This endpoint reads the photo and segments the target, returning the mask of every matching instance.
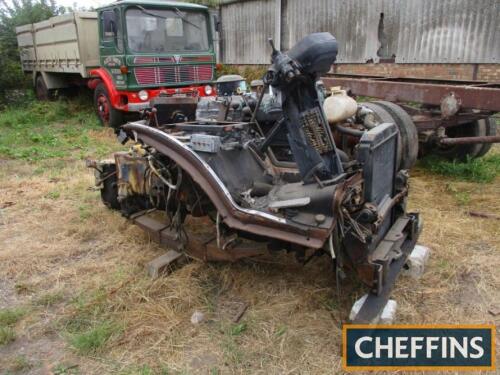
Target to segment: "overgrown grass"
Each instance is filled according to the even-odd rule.
[[[473,182],[488,183],[493,181],[500,173],[500,154],[490,154],[481,158],[473,159],[469,159],[465,162],[452,161],[452,162],[444,160],[434,156],[429,156],[420,161],[420,165],[431,172],[460,180]]]
[[[77,158],[83,158],[87,152],[97,150],[97,154],[105,154],[110,152],[109,146],[104,143],[97,142],[91,136],[91,132],[103,131],[92,108],[92,103],[85,95],[73,100],[63,99],[53,102],[40,102],[32,100],[9,107],[0,113],[0,130],[3,134],[0,138],[0,157],[22,159],[33,161],[54,158],[66,158],[74,154]]]
[[[16,336],[15,331],[13,326],[26,314],[26,310],[22,308],[15,308],[13,309],[4,309],[0,310],[0,345],[5,345],[12,341],[14,341]]]
[[[79,354],[87,355],[97,353],[102,350],[105,345],[112,335],[120,332],[120,327],[116,324],[110,321],[103,321],[93,325],[88,329],[82,332],[73,334],[70,336],[69,341],[71,345]]]
[[[15,340],[15,331],[10,327],[6,327],[0,326],[0,346],[8,344],[10,342]]]
[[[22,308],[15,308],[11,309],[4,309],[0,310],[0,326],[12,326],[26,314],[26,310]]]
[[[81,295],[73,300],[73,306],[74,310],[72,316],[65,321],[64,328],[67,333],[68,342],[76,352],[82,355],[93,355],[102,352],[107,342],[113,335],[118,336],[122,331],[123,327],[112,319],[109,315],[109,310],[106,304],[107,296],[104,290],[100,289],[88,295]]]

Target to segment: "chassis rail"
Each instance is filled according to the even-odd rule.
[[[321,78],[327,87],[338,85],[349,88],[353,94],[385,99],[390,101],[413,102],[424,104],[440,105],[445,97],[453,94],[459,103],[461,108],[478,109],[495,112],[500,111],[500,83],[491,83],[479,81],[441,80],[410,78],[402,78],[333,74]]]

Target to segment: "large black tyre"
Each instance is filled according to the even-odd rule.
[[[418,131],[413,121],[408,113],[401,107],[394,103],[386,101],[375,101],[375,103],[381,106],[389,112],[393,118],[399,130],[401,137],[402,151],[400,169],[411,169],[415,164],[417,160],[419,144],[418,135]]]
[[[395,119],[391,115],[385,108],[380,105],[373,102],[366,102],[361,104],[370,109],[374,112],[375,116],[375,120],[384,123],[395,123]],[[401,166],[403,152],[402,145],[401,134],[398,129],[398,138],[397,157],[397,161],[396,166],[398,170],[403,169]]]
[[[115,129],[123,125],[124,121],[124,117],[122,112],[114,108],[111,103],[109,94],[104,84],[100,83],[97,86],[94,92],[94,106],[98,117],[102,125],[106,127],[111,127]]]
[[[118,210],[122,207],[121,206],[118,200],[118,185],[117,181],[116,168],[115,164],[105,164],[102,171],[103,185],[101,189],[101,197],[102,201],[108,208]]]
[[[42,75],[39,74],[36,78],[35,82],[35,86],[34,89],[37,100],[42,101],[47,101],[52,100],[55,98],[55,94],[54,90],[50,90],[48,89],[44,79],[43,79]]]
[[[490,117],[483,120],[479,120],[479,121],[484,122],[486,127],[485,131],[485,135],[488,136],[493,136],[497,135],[497,126],[496,121],[494,118]],[[483,143],[482,146],[481,150],[477,153],[476,157],[481,157],[485,155],[491,148],[492,147],[492,143]]]
[[[483,148],[483,144],[460,144],[458,145],[441,145],[432,150],[431,153],[451,161],[455,160],[464,162],[469,158],[475,158],[480,154]],[[479,120],[452,127],[446,128],[445,132],[446,136],[452,138],[486,136],[486,122]]]

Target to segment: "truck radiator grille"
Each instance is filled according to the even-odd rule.
[[[151,85],[174,84],[181,84],[207,81],[211,81],[213,74],[213,67],[210,65],[179,65],[175,66],[145,67],[136,67],[134,70],[136,80],[139,85]]]

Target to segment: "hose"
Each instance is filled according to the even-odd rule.
[[[365,132],[365,131],[355,129],[351,128],[344,127],[340,125],[336,124],[338,125],[335,125],[335,130],[339,131],[340,133],[349,135],[360,138]]]

